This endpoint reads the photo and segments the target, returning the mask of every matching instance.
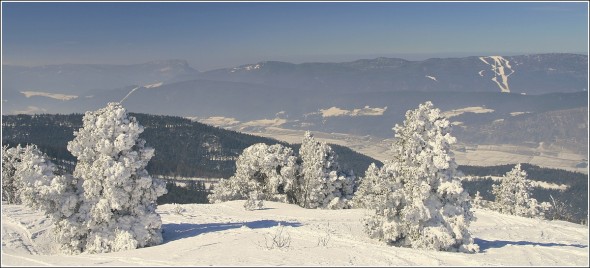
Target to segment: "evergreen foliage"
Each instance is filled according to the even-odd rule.
[[[173,182],[167,182],[166,187],[167,193],[157,198],[157,205],[164,204],[184,204],[197,203],[201,204],[205,203],[209,203],[208,196],[210,192],[205,186],[204,182],[200,181],[189,181],[187,187],[179,186]]]
[[[245,149],[236,162],[237,168],[235,175],[228,179],[222,181],[215,187],[208,199],[213,203],[239,199],[247,199],[244,207],[250,210],[263,207],[263,200],[267,200],[298,204],[305,208],[320,208],[337,209],[350,207],[349,201],[352,197],[355,184],[353,172],[349,174],[341,171],[337,162],[338,156],[326,143],[315,141],[311,133],[306,132],[299,153],[300,158],[297,158],[291,149],[279,144],[272,145],[256,144]]]
[[[212,203],[222,202],[230,200],[243,199],[247,199],[246,208],[248,209],[261,208],[264,200],[284,202],[294,202],[295,196],[296,178],[299,166],[292,150],[280,144],[270,145],[259,143],[246,148],[236,161],[236,173],[231,178],[221,181],[215,188],[209,198]]]
[[[528,217],[536,217],[543,216],[545,210],[548,210],[549,204],[547,203],[543,203],[539,204],[537,200],[531,196],[531,192],[532,188],[530,180],[528,180],[526,171],[522,170],[520,164],[517,164],[512,170],[506,173],[503,177],[500,185],[495,185],[491,188],[495,198],[494,208],[502,213],[513,215]]]
[[[3,156],[8,160],[2,166],[12,178],[2,182],[11,182],[18,191],[9,193],[12,197],[17,195],[24,205],[42,211],[51,218],[54,223],[53,230],[60,249],[66,253],[98,253],[124,250],[160,244],[162,240],[160,216],[155,212],[157,198],[166,192],[163,182],[152,178],[145,169],[154,152],[152,148],[145,147],[145,141],[139,138],[143,128],[134,117],[129,117],[123,107],[117,103],[109,103],[108,106],[95,112],[87,112],[83,119],[83,127],[74,133],[74,139],[68,143],[67,148],[77,160],[73,176],[68,174],[60,175],[61,171],[34,144],[25,147],[3,148]]]
[[[520,168],[527,172],[527,179],[534,181],[552,183],[566,186],[566,190],[554,189],[547,189],[539,187],[533,187],[530,192],[538,202],[547,202],[552,204],[552,208],[546,216],[552,219],[559,219],[577,223],[583,223],[587,222],[588,212],[588,175],[577,172],[573,172],[559,169],[545,168],[534,165],[523,163]],[[459,170],[463,172],[465,176],[480,177],[474,180],[463,181],[464,188],[472,195],[479,190],[483,201],[490,202],[495,200],[492,190],[492,186],[496,184],[490,176],[503,176],[513,168],[516,164],[508,165],[488,166],[459,166]],[[557,202],[561,212],[557,213],[552,210],[555,210],[554,201]]]
[[[363,219],[365,230],[370,237],[379,239],[394,245],[438,250],[472,252],[479,250],[467,228],[473,219],[469,196],[463,189],[461,183],[456,177],[456,165],[450,151],[450,145],[456,141],[450,134],[450,122],[428,101],[414,110],[407,111],[404,124],[394,126],[395,138],[393,145],[393,157],[380,169],[370,166],[365,175],[368,179],[362,181],[354,203],[369,209],[372,212]]]
[[[2,146],[2,200],[7,202],[9,204],[20,204],[20,189],[22,189],[22,180],[16,178],[15,174],[22,157],[23,149],[19,144],[15,147],[10,148],[6,145]]]
[[[144,130],[140,136],[151,147],[155,149],[156,153],[150,161],[146,169],[152,175],[171,177],[195,177],[228,178],[234,174],[236,170],[235,161],[244,149],[256,143],[263,143],[268,145],[279,144],[292,148],[296,156],[301,144],[289,144],[272,139],[219,128],[175,116],[169,116],[128,113],[142,123]],[[82,114],[61,115],[57,114],[48,114],[22,115],[2,115],[2,145],[31,144],[36,144],[41,151],[47,154],[52,161],[64,172],[72,173],[77,160],[67,149],[67,143],[74,138],[73,132],[82,127]],[[341,168],[348,170],[365,170],[372,161],[381,166],[380,162],[343,146],[330,145],[339,156]]]
[[[23,148],[20,162],[16,169],[15,176],[20,183],[20,199],[23,204],[37,210],[43,211],[55,221],[59,221],[72,215],[77,207],[79,198],[76,187],[77,180],[68,174],[64,175],[56,175],[57,169],[55,165],[34,145],[28,145]]]
[[[139,136],[146,140],[146,144],[156,149],[156,153],[147,166],[148,172],[153,175],[166,176],[229,178],[235,173],[235,159],[244,149],[253,144],[261,142],[268,144],[286,144],[270,139],[217,128],[179,117],[129,113],[143,123],[144,132]],[[77,160],[67,149],[67,143],[73,139],[73,132],[82,127],[82,114],[45,114],[27,115],[2,115],[2,144],[13,148],[19,144],[36,144],[41,151],[47,154],[48,158],[57,166],[59,174],[72,173]],[[570,216],[568,220],[578,223],[587,220],[588,204],[588,175],[582,173],[542,167],[523,163],[522,168],[527,171],[530,180],[534,180],[567,185],[567,190],[533,188],[532,193],[539,202],[551,202],[551,196],[560,202],[566,204],[565,209]],[[330,145],[339,156],[340,165],[345,170],[365,170],[374,161],[377,167],[382,167],[382,163],[342,146],[332,144]],[[471,166],[463,165],[457,168],[466,175],[483,177],[492,176],[501,176],[512,169],[514,164],[494,166]],[[463,181],[463,186],[472,196],[476,191],[480,191],[482,198],[488,201],[495,200],[491,191],[493,182],[490,178],[481,180]],[[218,137],[218,143],[222,150],[216,153],[198,145],[216,140],[213,136]],[[290,144],[297,155],[301,144]],[[3,199],[7,198],[3,192]]]
[[[337,209],[350,207],[349,202],[352,198],[354,187],[355,178],[353,173],[348,174],[341,170],[338,161],[338,155],[334,152],[330,146],[323,142],[316,141],[309,131],[305,133],[299,152],[301,159],[301,173],[299,177],[299,205],[305,208],[322,208]]]
[[[155,245],[162,243],[161,224],[160,216],[156,212],[156,199],[166,192],[164,183],[151,177],[145,168],[154,153],[154,149],[145,147],[145,140],[138,138],[143,128],[134,117],[128,116],[126,111],[119,103],[109,103],[106,107],[95,112],[87,112],[83,119],[83,127],[74,133],[75,138],[68,144],[68,150],[78,159],[73,176],[82,181],[83,193],[79,209],[64,227],[75,226],[76,233],[69,239],[81,243],[75,247],[65,247],[72,252],[82,251],[93,253],[108,252]],[[70,236],[68,227],[60,230],[63,238]]]

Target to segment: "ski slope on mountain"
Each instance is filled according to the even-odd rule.
[[[133,250],[102,254],[63,255],[56,252],[50,236],[50,221],[41,214],[19,205],[2,205],[2,266],[210,266],[409,266],[588,266],[588,227],[563,221],[549,221],[505,215],[486,210],[475,209],[476,221],[469,227],[481,252],[473,254],[434,251],[392,247],[368,238],[362,231],[361,219],[366,211],[361,209],[337,210],[304,209],[294,205],[266,201],[263,210],[245,211],[241,200],[215,204],[160,205],[157,210],[163,218],[164,243],[157,246]],[[270,248],[272,236],[289,240],[290,244],[282,248]]]

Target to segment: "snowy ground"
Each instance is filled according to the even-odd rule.
[[[40,214],[17,205],[2,205],[2,265],[51,266],[266,266],[489,266],[588,266],[588,227],[561,221],[548,221],[504,215],[486,210],[474,210],[478,219],[469,227],[482,251],[475,254],[454,253],[391,247],[366,237],[362,231],[360,219],[366,211],[360,209],[344,210],[310,210],[287,204],[267,202],[264,210],[246,211],[242,208],[243,201],[233,201],[219,204],[196,204],[180,205],[185,211],[180,214],[175,213],[176,205],[163,205],[158,207],[158,212],[162,215],[165,241],[162,245],[142,249],[104,254],[84,254],[73,256],[57,254],[50,239],[49,222]],[[291,244],[287,247],[270,249],[270,238],[282,228],[284,237],[290,237]]]

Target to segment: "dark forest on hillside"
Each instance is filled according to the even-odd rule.
[[[129,113],[145,128],[140,137],[146,140],[147,146],[153,147],[156,153],[149,163],[147,171],[155,177],[172,177],[229,178],[235,171],[235,161],[244,149],[256,143],[274,144],[278,143],[291,147],[297,154],[300,144],[289,144],[272,139],[223,129],[196,122],[180,117]],[[19,144],[35,144],[55,162],[65,172],[72,173],[76,160],[67,149],[67,143],[74,138],[74,132],[82,127],[82,114],[42,114],[40,115],[10,115],[2,117],[2,144],[12,146]],[[565,191],[537,188],[533,189],[533,197],[542,202],[550,202],[552,197],[568,205],[576,221],[587,219],[588,203],[588,175],[557,169],[544,168],[524,163],[523,168],[528,174],[529,179],[558,184],[564,184],[568,186]],[[463,175],[481,177],[481,179],[473,181],[464,181],[463,186],[472,197],[478,190],[485,200],[494,200],[491,192],[493,181],[487,176],[502,176],[515,165],[502,165],[498,166],[458,166]],[[177,186],[170,182],[167,186],[169,193],[159,199],[157,203],[208,203],[206,197],[210,190],[203,187],[199,183],[188,187]],[[330,144],[338,155],[341,166],[348,170],[352,169],[357,177],[362,177],[369,164],[374,162],[379,166],[383,165],[379,161],[342,146]]]

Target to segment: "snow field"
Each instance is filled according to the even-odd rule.
[[[96,254],[64,255],[57,253],[52,246],[49,228],[51,223],[39,212],[34,212],[22,205],[2,205],[2,265],[63,266],[209,266],[384,266],[588,266],[588,227],[563,221],[550,221],[513,216],[480,209],[474,209],[477,218],[469,228],[481,251],[474,254],[434,251],[392,247],[367,237],[362,230],[361,219],[366,211],[362,209],[335,210],[305,209],[295,205],[266,201],[263,210],[246,211],[243,207],[244,199],[215,204],[188,204],[184,205],[168,204],[159,206],[157,212],[163,217],[164,243],[156,246],[120,252]],[[291,237],[289,247],[268,249],[264,240],[273,236],[280,227]],[[325,246],[317,243],[328,234],[330,238]],[[179,214],[174,211],[179,205],[185,210]]]

